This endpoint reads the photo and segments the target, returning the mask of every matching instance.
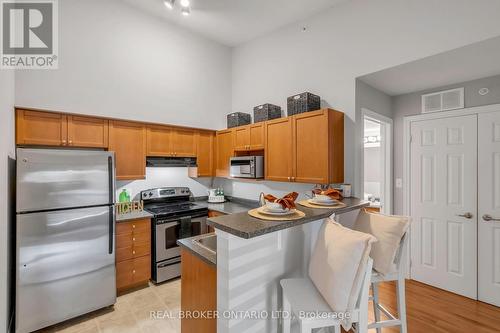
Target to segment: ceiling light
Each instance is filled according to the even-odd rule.
[[[167,8],[171,10],[172,9],[173,9],[175,1],[176,0],[164,0],[164,4]]]
[[[190,8],[188,7],[183,7],[181,10],[182,15],[187,16],[191,15],[190,14]]]
[[[181,0],[180,3],[182,7],[189,7],[190,3],[190,1],[188,0]]]

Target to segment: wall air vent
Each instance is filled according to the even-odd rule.
[[[428,113],[451,110],[464,108],[464,87],[460,88],[443,91],[422,95],[422,113]]]

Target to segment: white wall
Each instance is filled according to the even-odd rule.
[[[355,77],[370,73],[499,35],[500,25],[497,14],[500,10],[500,2],[491,0],[470,1],[466,0],[417,1],[385,0],[370,1],[354,0],[343,3],[302,22],[290,25],[273,33],[238,47],[233,51],[232,96],[233,111],[250,111],[252,107],[264,102],[269,102],[285,107],[286,97],[298,92],[310,91],[323,97],[322,106],[331,106],[346,113],[345,182],[354,182],[359,169],[355,152],[362,148],[355,136],[355,121],[358,117],[355,111]],[[307,27],[306,32],[301,31],[303,26]]]
[[[188,167],[168,167],[170,168],[159,167],[155,168],[146,168],[146,179],[142,180],[128,181],[117,181],[116,186],[117,199],[121,190],[126,188],[132,199],[140,200],[139,193],[143,190],[160,187],[189,187],[191,190],[194,196],[208,196],[207,192],[212,183],[212,178],[188,178]]]
[[[13,71],[0,70],[0,167],[0,244],[0,331],[7,332],[8,312],[7,306],[8,290],[8,240],[10,217],[10,203],[8,199],[9,188],[8,161],[9,156],[14,157],[14,114],[13,110],[14,102],[14,92],[15,80]]]
[[[200,37],[118,0],[65,0],[59,2],[59,70],[17,71],[16,76],[16,105],[87,114],[217,129],[225,127],[225,115],[231,111],[231,52],[229,48]]]

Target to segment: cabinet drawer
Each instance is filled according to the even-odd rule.
[[[134,251],[133,246],[126,246],[128,247],[117,248],[116,251],[116,261],[117,263],[134,258],[134,254],[133,253]]]
[[[126,260],[128,261],[118,262],[116,265],[116,285],[117,289],[122,289],[127,287],[133,285],[134,281],[133,280],[133,276],[134,264],[133,260]]]
[[[134,244],[132,253],[134,257],[135,258],[144,256],[152,254],[151,253],[151,243],[149,242],[145,243],[140,243]]]
[[[138,283],[143,281],[147,281],[150,279],[151,273],[151,258],[148,254],[148,256],[141,257],[139,258],[133,259],[134,263],[133,278],[134,283]]]
[[[151,227],[151,220],[149,219],[136,219],[138,220],[134,220],[125,222],[120,222],[116,224],[116,233],[117,235],[126,234],[131,234],[133,231],[138,232],[142,232],[147,231],[148,233]]]
[[[131,259],[145,256],[150,255],[151,251],[151,245],[149,242],[145,243],[134,243],[130,246],[118,248],[116,250],[116,261],[119,262]]]
[[[125,289],[134,286],[143,282],[147,282],[150,278],[151,274],[151,256],[147,255],[139,258],[131,259],[116,263],[116,281],[117,289]]]
[[[151,242],[151,233],[149,232],[133,232],[129,234],[120,234],[116,235],[116,247],[119,248],[131,247],[135,244],[143,243],[147,243],[149,245]]]

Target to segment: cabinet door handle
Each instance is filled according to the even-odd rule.
[[[291,179],[291,177],[288,177],[288,181],[292,180]]]
[[[133,269],[132,274],[135,274],[137,272],[134,270]]]
[[[69,145],[72,145],[73,142],[71,141],[73,140],[69,140]]]
[[[66,140],[62,140],[62,144],[65,145],[66,145]]]
[[[132,239],[134,242],[136,240],[134,236]]]
[[[484,214],[482,217],[484,221],[498,221],[496,222],[500,221],[500,218],[495,218],[488,214]]]
[[[133,224],[132,227],[135,228],[136,228],[135,224]]]
[[[132,254],[135,255],[136,253],[135,249],[133,252],[132,250]]]

